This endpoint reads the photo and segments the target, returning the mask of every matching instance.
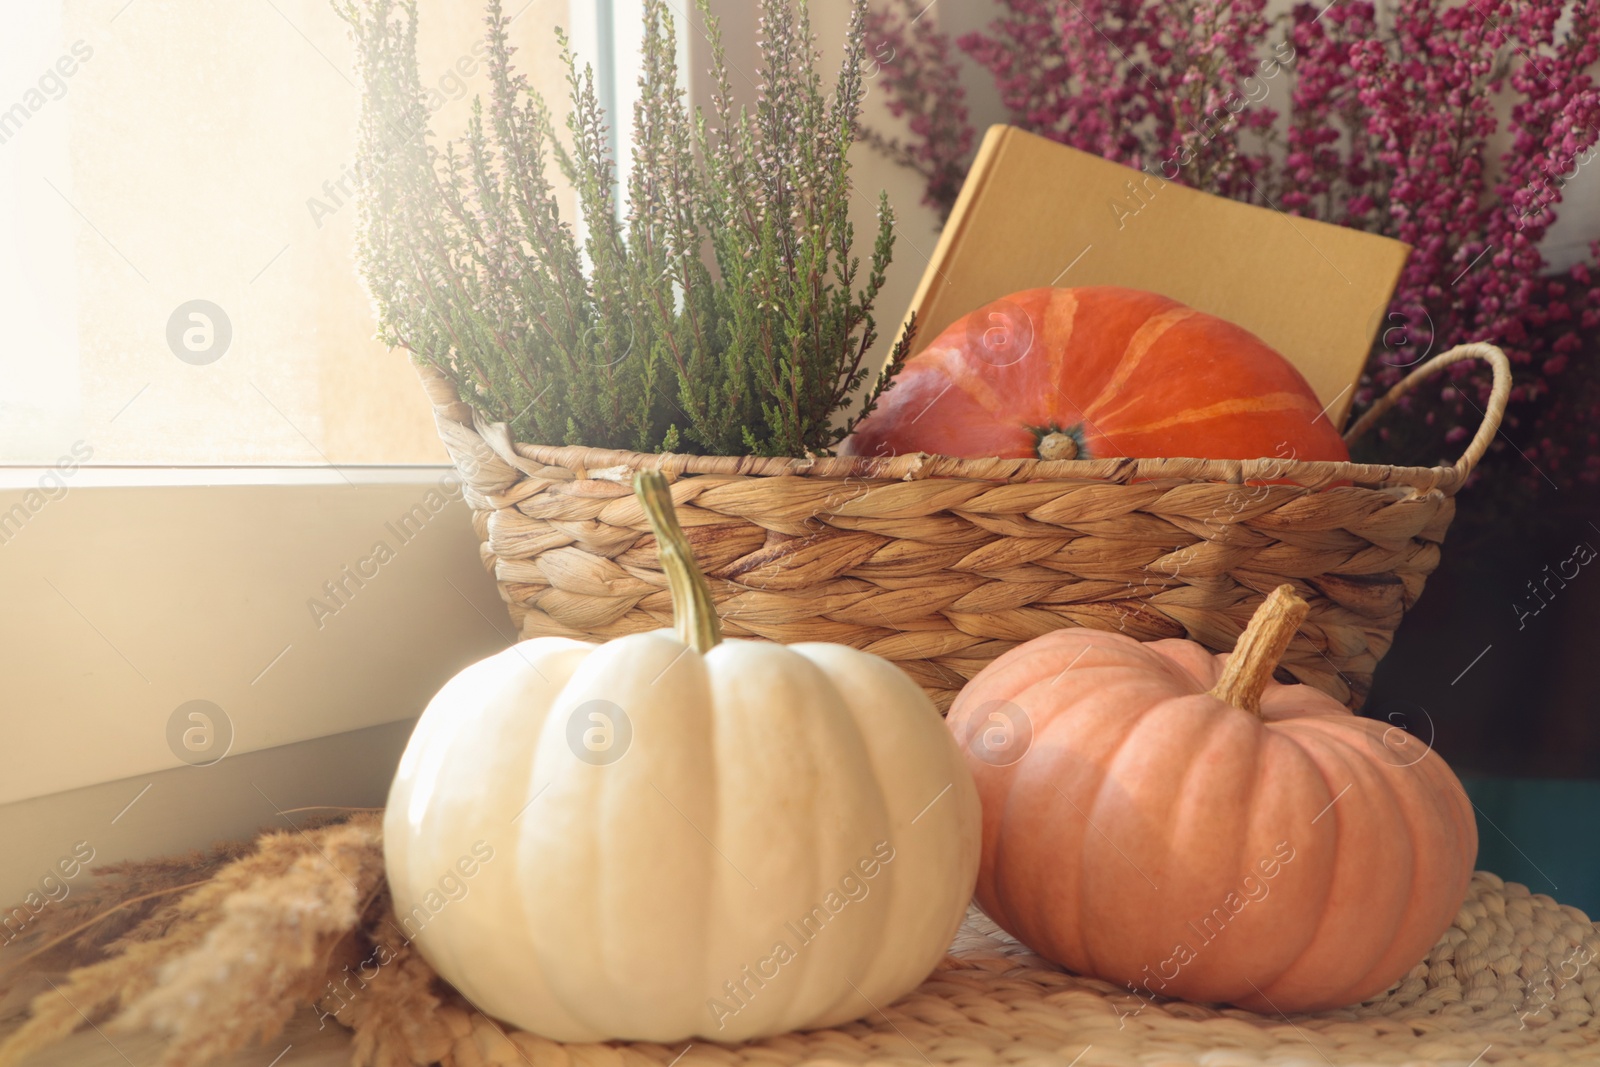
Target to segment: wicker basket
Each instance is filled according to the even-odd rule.
[[[1065,625],[1120,630],[1140,639],[1186,636],[1216,651],[1229,651],[1264,594],[1287,580],[1311,604],[1311,613],[1285,656],[1279,676],[1315,685],[1354,709],[1362,703],[1404,611],[1419,598],[1454,512],[1453,499],[1497,432],[1510,389],[1510,365],[1501,350],[1482,343],[1460,346],[1421,365],[1369,410],[1345,436],[1352,442],[1403,395],[1447,364],[1479,358],[1493,366],[1493,390],[1481,426],[1455,466],[1430,468],[1284,460],[1123,459],[1058,461],[901,456],[887,459],[712,457],[517,444],[504,424],[485,422],[432,368],[420,368],[443,440],[459,471],[488,565],[524,637],[555,634],[604,639],[671,625],[671,604],[645,517],[631,490],[631,470],[655,466],[668,474],[681,521],[713,586],[727,635],[839,642],[872,651],[900,665],[945,709],[968,678],[1012,646]]]

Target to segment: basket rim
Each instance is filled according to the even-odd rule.
[[[465,455],[482,447],[524,476],[537,476],[539,467],[559,467],[587,478],[617,479],[626,471],[657,469],[669,475],[714,475],[878,481],[912,481],[933,478],[965,479],[1009,483],[1049,480],[1119,484],[1135,482],[1288,483],[1311,491],[1349,485],[1376,490],[1398,487],[1453,496],[1462,487],[1498,429],[1510,389],[1509,362],[1499,348],[1482,342],[1458,346],[1418,367],[1373,405],[1344,436],[1353,441],[1404,395],[1445,365],[1475,359],[1485,360],[1494,369],[1495,385],[1481,425],[1462,458],[1455,465],[1422,466],[1286,459],[1116,458],[1093,460],[1049,460],[1025,458],[966,458],[920,453],[883,457],[774,457],[649,453],[575,445],[546,445],[515,442],[506,423],[492,421],[460,399],[451,380],[432,364],[412,360],[432,403],[441,434],[458,468],[482,470],[489,455]]]
[[[1182,458],[1143,459],[1122,457],[1099,460],[972,459],[925,453],[911,453],[882,458],[854,457],[806,458],[649,453],[578,446],[550,446],[516,442],[514,448],[523,459],[603,477],[619,468],[631,471],[651,468],[678,475],[723,475],[881,481],[906,481],[945,478],[1001,482],[1058,481],[1112,483],[1186,481],[1240,484],[1250,480],[1289,481],[1306,488],[1322,488],[1349,481],[1370,489],[1394,484],[1452,492],[1460,487],[1453,467],[1408,467],[1341,462],[1273,459],[1229,460]]]

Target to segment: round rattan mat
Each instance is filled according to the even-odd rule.
[[[728,1046],[698,1041],[675,1047],[638,1043],[564,1045],[502,1028],[482,1015],[446,1006],[456,1041],[444,1067],[622,1067],[838,1064],[1021,1064],[1234,1067],[1436,1063],[1557,1065],[1600,1062],[1600,1028],[1595,1022],[1600,995],[1600,931],[1582,912],[1480,871],[1455,922],[1421,963],[1388,994],[1352,1008],[1313,1014],[1271,1015],[1135,996],[1128,989],[1066,973],[1029,952],[974,910],[938,970],[915,992],[848,1026]]]

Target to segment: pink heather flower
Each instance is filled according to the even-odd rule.
[[[909,116],[910,142],[904,143],[873,130],[864,131],[865,140],[923,177],[926,189],[923,202],[939,211],[941,219],[947,217],[964,179],[975,136],[948,36],[938,31],[936,17],[926,12],[925,0],[920,0],[914,13],[910,0],[887,0],[869,9],[866,26],[868,44],[864,76],[870,88],[883,87],[892,116]]]

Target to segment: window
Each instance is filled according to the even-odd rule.
[[[94,5],[35,0],[9,6],[0,55],[0,241],[0,464],[53,463],[76,448],[97,464],[275,464],[438,463],[445,458],[408,358],[373,341],[374,323],[353,259],[355,211],[348,194],[359,93],[345,26],[326,0],[255,0],[197,5],[138,0]],[[483,89],[481,4],[423,0],[420,64],[438,129],[454,131],[464,123],[472,96]],[[567,0],[521,0],[513,26],[523,67],[538,88],[558,100],[562,87],[551,26],[567,21]]]

